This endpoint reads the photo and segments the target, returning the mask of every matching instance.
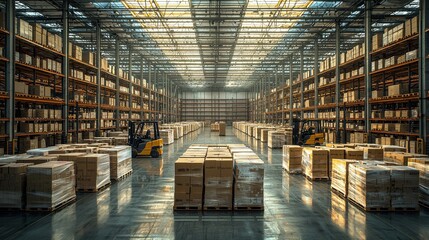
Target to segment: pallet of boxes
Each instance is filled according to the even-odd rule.
[[[217,122],[213,123],[210,125],[210,128],[212,132],[216,132],[219,131],[219,123]]]
[[[225,136],[226,134],[226,123],[224,122],[219,122],[219,136]]]
[[[220,144],[218,145],[191,145],[188,149],[175,163],[175,199],[174,210],[263,210],[263,186],[264,164],[253,151],[241,144],[232,144],[230,145]]]

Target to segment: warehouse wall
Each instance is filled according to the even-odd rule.
[[[186,121],[191,120],[209,122],[225,121],[229,125],[234,121],[243,121],[248,120],[249,116],[248,111],[249,106],[247,96],[247,92],[182,92],[180,104],[181,108],[181,120]]]

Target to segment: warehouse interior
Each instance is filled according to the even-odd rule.
[[[429,65],[429,3],[424,0],[104,0],[20,1],[0,0],[0,222],[0,239],[50,238],[55,239],[312,239],[427,239],[429,235],[429,159],[428,155]]]

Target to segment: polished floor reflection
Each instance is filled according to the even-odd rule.
[[[21,213],[0,213],[0,239],[128,239],[132,238],[151,239],[277,239],[429,239],[429,211],[424,209],[418,213],[365,213],[330,192],[328,182],[310,182],[300,175],[289,175],[281,169],[281,149],[268,149],[265,144],[239,133],[235,136],[232,129],[228,128],[226,137],[220,137],[207,129],[200,134],[194,133],[165,147],[165,153],[162,159],[141,158],[132,160],[134,171],[131,177],[114,184],[106,190],[97,194],[78,194],[78,201],[59,212],[51,214]],[[266,163],[265,180],[265,212],[173,212],[173,192],[174,162],[192,143],[244,143],[254,149]]]

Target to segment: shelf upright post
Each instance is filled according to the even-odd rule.
[[[63,0],[62,16],[63,20],[62,41],[63,51],[64,55],[62,61],[62,71],[64,76],[62,79],[62,95],[64,100],[64,104],[62,108],[63,129],[62,134],[61,143],[66,144],[68,139],[69,107],[69,88],[68,90],[69,84],[69,51],[68,47],[69,37],[69,0]]]
[[[147,62],[148,70],[148,83],[147,87],[149,91],[148,92],[148,104],[149,116],[148,120],[153,120],[152,117],[153,116],[152,113],[153,108],[152,107],[152,100],[151,95],[152,97],[152,87],[151,89],[152,81],[152,66],[150,61]]]
[[[143,108],[144,104],[143,105],[144,101],[143,95],[144,91],[143,83],[144,75],[143,67],[144,69],[144,61],[143,57],[141,57],[140,68],[140,72],[139,76],[140,80],[140,116],[142,120],[144,117],[144,112]]]
[[[99,22],[97,22],[96,25],[96,69],[97,67],[96,78],[97,87],[96,96],[96,101],[97,105],[96,112],[96,136],[101,136],[101,120],[102,116],[101,111],[101,27]]]
[[[289,89],[289,102],[292,103],[293,101],[293,94],[292,87],[291,87],[293,83],[293,55],[291,55],[289,61],[289,84],[290,88]],[[292,126],[293,126],[293,113],[292,108],[289,108],[289,125]]]
[[[419,127],[419,136],[424,142],[423,152],[426,153],[428,152],[429,146],[427,139],[429,134],[428,123],[428,119],[429,107],[428,100],[429,82],[428,78],[429,62],[427,58],[429,51],[426,44],[429,44],[428,38],[428,34],[426,31],[429,27],[429,5],[426,0],[420,0],[419,23],[419,75],[419,85],[420,87],[419,92],[420,96],[419,101],[420,112]]]
[[[302,109],[304,105],[304,97],[303,93],[304,89],[304,82],[303,84],[304,75],[303,77],[304,71],[304,47],[302,46],[300,50],[300,86],[300,108]],[[303,111],[301,109],[300,113],[300,117],[304,116],[303,115]],[[292,106],[292,101],[290,104],[290,108],[294,108]]]
[[[286,92],[283,92],[281,108],[282,120],[282,124],[286,123],[285,122],[285,117],[284,104],[286,103],[285,98]],[[282,64],[282,68],[281,73],[282,79],[281,83],[284,84],[286,84],[285,71],[286,62],[285,60]]]
[[[335,54],[336,58],[335,75],[335,143],[339,143],[341,140],[341,136],[339,128],[340,122],[340,101],[339,103],[340,95],[340,42],[341,41],[340,36],[340,22],[338,19],[335,24]]]
[[[115,86],[116,90],[115,95],[115,117],[116,121],[115,122],[115,126],[116,130],[119,130],[120,124],[120,113],[119,109],[120,103],[119,105],[120,99],[120,87],[119,70],[120,58],[119,53],[120,45],[119,40],[119,36],[116,36],[115,39]]]
[[[319,92],[318,90],[319,80],[319,41],[318,37],[320,36],[316,36],[315,43],[315,47],[314,45],[315,50],[314,65],[314,118],[318,119],[318,106],[319,100],[318,96]],[[320,131],[320,129],[317,129],[317,131]]]
[[[15,1],[11,0],[6,0],[6,16],[7,20],[6,22],[9,33],[6,37],[6,58],[10,59],[6,64],[6,90],[8,95],[8,99],[6,101],[6,117],[8,118],[7,127],[8,141],[8,145],[7,154],[15,154],[15,146],[14,142],[15,136],[15,86],[14,82],[15,70],[15,48],[16,50],[15,41],[15,16],[16,12],[15,5]]]
[[[132,57],[132,46],[129,46],[128,49],[128,71],[129,89],[129,119],[132,120],[132,107],[133,93],[132,88],[133,90],[132,73],[132,66],[133,62]]]
[[[370,52],[372,51],[372,35],[371,26],[372,22],[371,18],[372,12],[372,0],[365,0],[365,19],[364,23],[365,29],[365,65],[364,69],[365,79],[365,92],[364,109],[365,131],[368,135],[368,139],[370,139],[370,130],[371,130],[370,126],[371,106],[369,100],[371,97],[372,79],[370,74],[371,70],[371,56]]]
[[[157,121],[158,121],[158,116],[159,118],[158,111],[158,99],[159,101],[157,94],[157,84],[159,76],[159,70],[155,65],[154,69],[154,73],[153,86],[154,86],[153,91],[154,97],[155,113],[154,120]]]

